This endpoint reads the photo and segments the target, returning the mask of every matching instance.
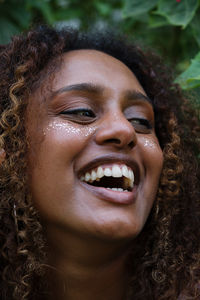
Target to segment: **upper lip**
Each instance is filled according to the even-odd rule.
[[[140,171],[138,163],[133,159],[129,157],[122,155],[110,154],[106,154],[108,155],[105,155],[97,157],[84,165],[79,169],[77,173],[79,178],[87,172],[99,166],[106,164],[114,164],[112,163],[120,164],[124,164],[131,168],[134,174],[134,184],[137,185],[138,185],[140,178]]]

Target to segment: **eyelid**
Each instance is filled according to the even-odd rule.
[[[95,114],[94,111],[90,108],[80,107],[78,108],[74,108],[61,111],[60,114],[71,114],[81,112],[89,112],[93,114],[95,118]]]
[[[127,119],[130,121],[138,121],[143,122],[144,126],[145,124],[151,126],[149,127],[153,128],[152,122],[146,118],[140,117],[134,117]]]
[[[153,124],[147,119],[145,118],[139,118],[137,117],[135,118],[128,119],[128,120],[132,125],[137,133],[140,133],[147,134],[151,133],[153,128],[155,127],[151,125]],[[139,121],[140,122],[135,122],[135,121]]]
[[[93,102],[92,100],[84,96],[71,94],[69,93],[70,94],[66,93],[68,94],[63,94],[55,96],[55,97],[50,104],[50,110],[58,114],[62,111],[72,110],[78,108],[90,109],[94,111]]]
[[[124,114],[128,120],[133,119],[143,120],[147,120],[151,125],[153,128],[154,126],[154,112],[152,106],[149,104],[151,103],[143,102],[138,103],[133,102],[135,103],[131,105],[126,107],[124,110]]]
[[[92,109],[83,107],[78,107],[76,108],[63,110],[57,115],[60,115],[62,118],[67,120],[71,122],[80,124],[85,125],[95,122],[97,118],[95,113]],[[89,115],[86,114],[89,113]]]

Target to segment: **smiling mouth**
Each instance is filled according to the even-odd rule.
[[[128,166],[124,164],[119,164],[116,163],[112,164],[99,166],[96,168],[92,169],[84,174],[82,175],[80,179],[85,183],[94,187],[99,187],[104,188],[117,192],[130,192],[133,190],[134,186],[134,173],[132,169]]]

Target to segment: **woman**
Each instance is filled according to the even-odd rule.
[[[145,54],[137,47],[112,34],[82,34],[70,29],[58,31],[43,26],[29,32],[24,36],[15,36],[10,44],[1,47],[0,71],[1,145],[1,208],[0,212],[1,274],[1,299],[74,299],[78,300],[101,299],[199,299],[200,243],[199,165],[197,159],[200,149],[198,119],[190,102],[184,98],[178,86],[174,85],[168,71],[152,53]]]

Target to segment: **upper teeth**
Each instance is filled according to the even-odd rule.
[[[134,174],[132,170],[130,168],[123,164],[124,165],[113,164],[115,165],[105,166],[99,166],[98,168],[94,169],[93,168],[90,172],[86,172],[85,175],[81,176],[81,180],[84,181],[92,183],[94,180],[98,181],[104,176],[110,177],[110,176],[119,178],[124,176],[125,178],[125,185],[132,188],[133,187],[134,179]]]

